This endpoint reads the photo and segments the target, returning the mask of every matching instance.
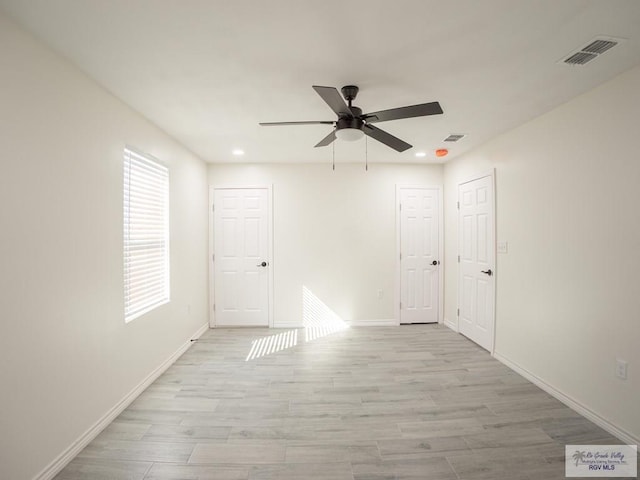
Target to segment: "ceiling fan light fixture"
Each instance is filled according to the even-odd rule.
[[[356,141],[360,139],[364,136],[363,126],[364,124],[362,120],[358,118],[348,117],[340,117],[336,123],[336,128],[335,135],[338,139],[350,142]]]
[[[336,131],[335,136],[340,140],[351,142],[356,141],[364,137],[364,133],[362,130],[355,128],[344,128]]]

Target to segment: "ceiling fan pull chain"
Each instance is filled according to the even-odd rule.
[[[366,135],[365,138],[365,171],[368,171],[368,139]]]
[[[335,170],[335,142],[332,142],[332,168],[334,172]]]

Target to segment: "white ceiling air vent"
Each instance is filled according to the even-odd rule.
[[[601,54],[618,44],[618,42],[614,40],[599,39],[594,41],[582,49],[583,52],[593,53],[597,54]]]
[[[456,142],[460,140],[466,136],[465,134],[451,134],[442,141],[447,142]]]
[[[577,52],[564,60],[564,63],[572,65],[583,65],[596,58],[598,55],[593,53],[581,52]]]
[[[562,60],[563,63],[571,65],[583,65],[595,59],[602,54],[620,43],[623,39],[612,37],[597,37],[590,42],[585,46],[576,51],[573,52]]]

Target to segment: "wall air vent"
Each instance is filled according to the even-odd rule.
[[[442,141],[447,142],[456,142],[460,140],[466,136],[465,134],[451,134]]]
[[[571,65],[583,65],[597,58],[602,54],[620,43],[623,39],[611,37],[597,37],[587,44],[587,45],[572,53],[560,61],[566,64]]]

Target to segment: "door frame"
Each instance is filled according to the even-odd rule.
[[[493,228],[494,242],[493,247],[494,273],[493,314],[490,320],[492,332],[490,336],[491,342],[489,353],[494,356],[495,349],[496,327],[497,293],[498,274],[497,261],[497,236],[496,193],[496,188],[495,167],[490,170],[468,177],[463,181],[457,182],[456,200],[458,205],[460,201],[459,194],[461,185],[489,176],[492,190],[490,210],[493,217]],[[460,210],[458,206],[456,212],[457,245],[456,246],[457,256],[460,256],[461,235],[460,226]],[[458,260],[457,265],[457,286],[457,311],[459,312],[461,301],[461,272],[460,263]],[[456,315],[456,331],[460,333],[459,315]]]
[[[400,326],[401,278],[401,264],[400,260],[401,246],[401,226],[400,203],[402,189],[417,189],[436,190],[439,205],[438,208],[438,255],[440,263],[438,271],[438,308],[437,323],[442,325],[444,312],[444,223],[443,188],[441,185],[396,184],[395,195],[396,237],[395,261],[396,265],[395,272],[395,277],[394,312],[396,325]]]
[[[273,313],[274,307],[274,267],[273,244],[274,233],[273,228],[273,184],[267,185],[209,185],[209,192],[208,210],[209,214],[209,253],[208,257],[209,273],[209,324],[210,328],[216,328],[214,304],[215,300],[214,261],[214,211],[213,207],[214,201],[214,195],[216,190],[248,189],[263,189],[267,190],[268,207],[267,218],[268,232],[267,238],[268,244],[269,265],[268,274],[268,324],[269,328],[273,328],[274,324],[274,317]]]

